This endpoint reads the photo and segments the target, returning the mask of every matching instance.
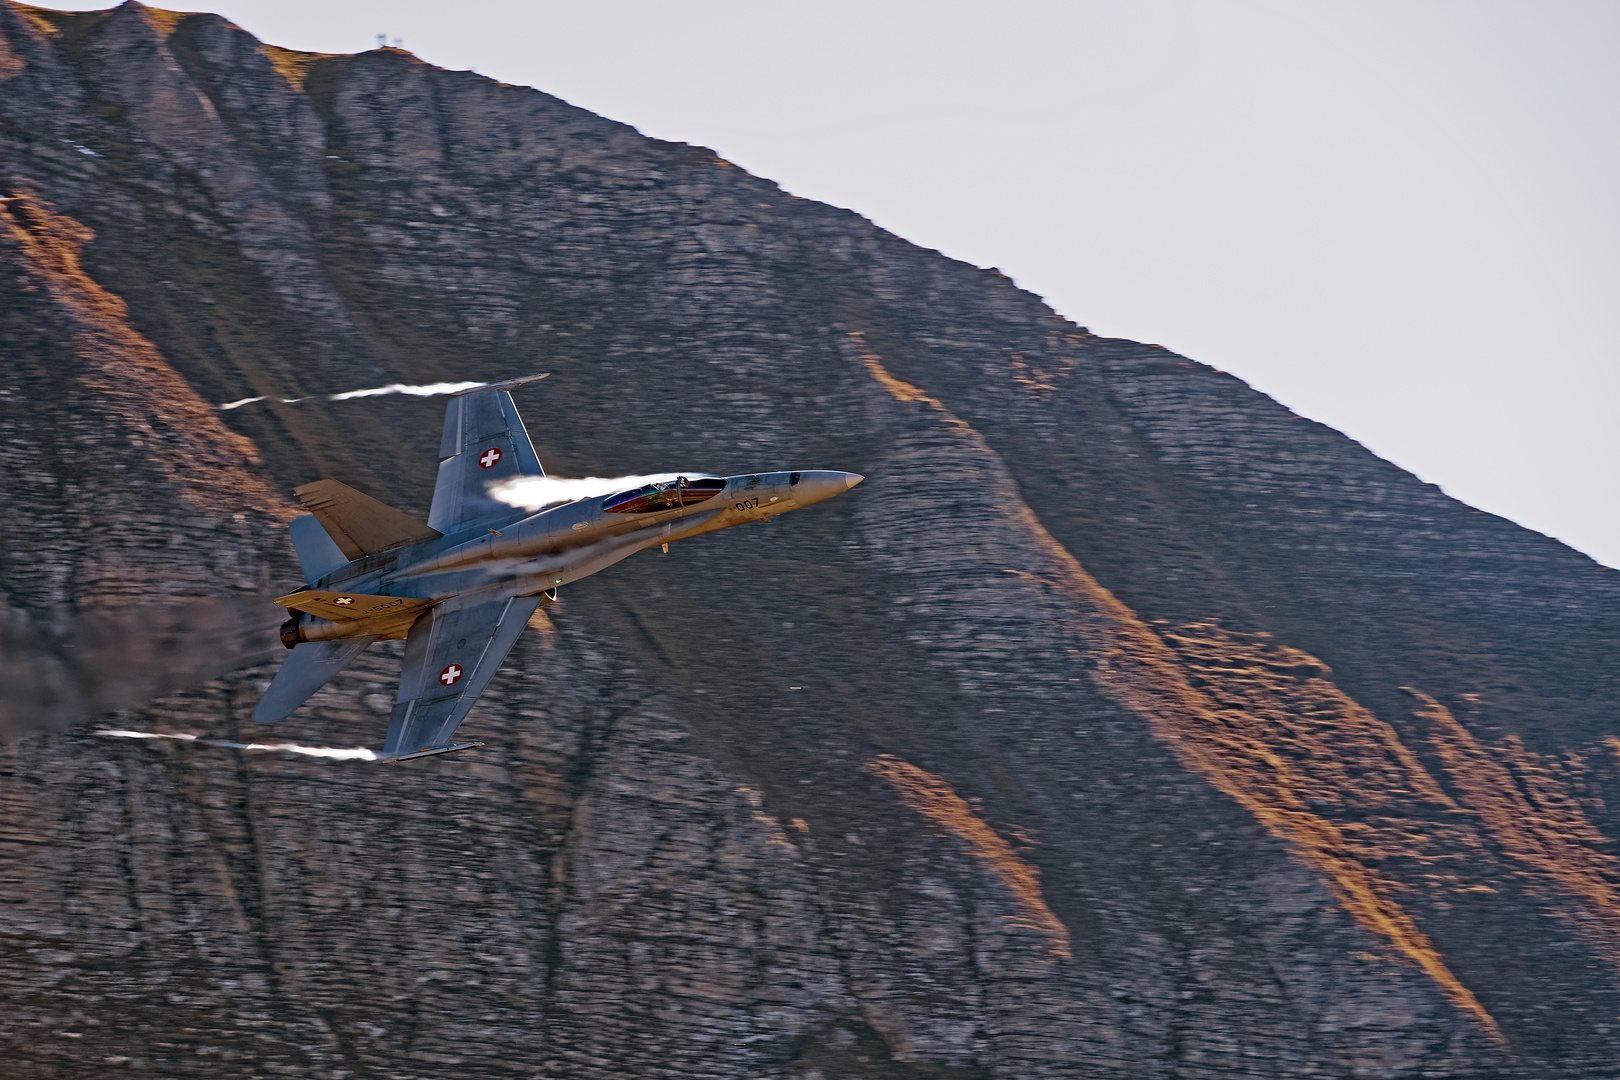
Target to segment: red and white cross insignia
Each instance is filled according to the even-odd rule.
[[[499,462],[502,456],[501,450],[494,447],[490,447],[478,458],[478,462],[481,468],[487,469],[492,467]]]
[[[459,665],[451,664],[442,671],[439,677],[439,681],[444,685],[448,686],[453,685],[460,680],[463,674],[463,670]]]
[[[342,606],[350,606],[355,602],[353,597],[347,596],[340,596],[334,599],[333,603]]]

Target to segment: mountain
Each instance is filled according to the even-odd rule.
[[[7,742],[0,750],[0,1053],[7,1077],[872,1077],[1602,1077],[1620,1053],[1619,799],[1620,575],[1547,538],[1470,508],[1223,373],[1156,346],[1094,336],[993,272],[916,247],[849,212],[795,197],[700,148],[658,141],[537,91],[433,67],[398,49],[325,57],[265,45],[221,18],[141,7],[71,15],[0,1],[0,587]],[[866,474],[862,487],[807,512],[642,555],[565,590],[518,647],[461,733],[483,749],[397,766],[98,734],[105,729],[339,747],[381,745],[400,650],[378,647],[288,722],[258,730],[247,717],[274,668],[269,597],[302,583],[285,537],[293,486],[328,475],[420,516],[432,487],[442,398],[328,398],[363,387],[506,378],[538,370],[554,374],[517,397],[543,462],[559,476],[827,467]]]

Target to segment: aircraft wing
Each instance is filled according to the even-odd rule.
[[[449,398],[440,449],[441,461],[429,515],[429,527],[447,535],[482,519],[513,514],[515,508],[488,495],[490,485],[519,476],[545,476],[508,389],[545,376],[539,375],[467,391]]]
[[[383,753],[384,759],[445,747],[514,644],[545,596],[483,598],[475,595],[452,597],[418,619],[407,637],[404,667]]]

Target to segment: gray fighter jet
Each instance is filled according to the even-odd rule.
[[[536,610],[556,597],[556,588],[600,571],[639,550],[778,515],[842,493],[864,479],[858,474],[829,471],[778,472],[725,477],[693,473],[646,478],[628,490],[528,510],[501,499],[525,478],[545,476],[509,392],[543,374],[463,391],[448,401],[436,486],[426,524],[331,479],[295,489],[310,515],[292,521],[291,536],[308,583],[304,589],[276,600],[291,612],[280,638],[292,651],[253,714],[258,723],[271,723],[289,715],[376,640],[405,638],[404,666],[381,761],[397,761],[457,751],[482,744],[449,742]]]

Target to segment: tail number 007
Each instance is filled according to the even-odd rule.
[[[735,503],[735,509],[738,511],[746,511],[760,506],[760,499],[756,497],[751,499]]]

